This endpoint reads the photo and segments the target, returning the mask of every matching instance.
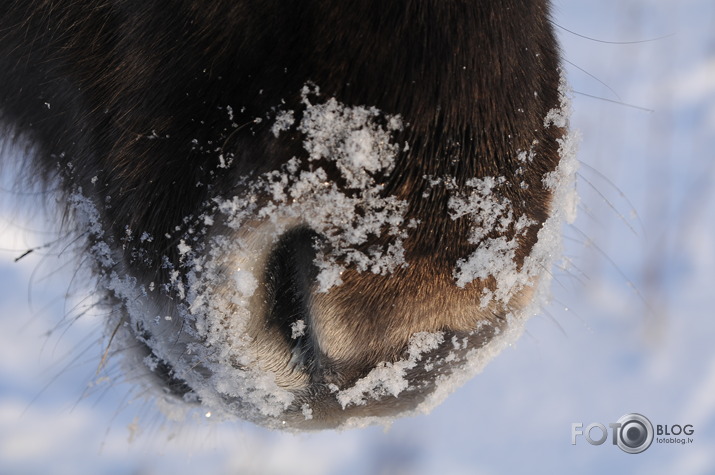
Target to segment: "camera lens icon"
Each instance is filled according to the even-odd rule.
[[[648,449],[653,440],[654,432],[652,424],[645,416],[635,413],[623,415],[617,422],[620,424],[617,435],[617,444],[624,452],[632,454],[640,453]]]

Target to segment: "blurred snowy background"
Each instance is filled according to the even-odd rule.
[[[294,435],[271,432],[246,424],[197,422],[179,425],[163,420],[152,404],[136,398],[129,383],[101,381],[90,389],[103,349],[98,343],[103,328],[98,318],[63,319],[82,296],[65,301],[64,293],[75,277],[73,264],[60,266],[60,259],[37,252],[13,263],[26,249],[53,239],[44,218],[13,210],[12,202],[27,198],[8,192],[8,177],[3,175],[0,193],[0,474],[157,473],[324,473],[347,474],[376,473],[641,473],[682,474],[715,473],[715,189],[715,3],[711,0],[555,0],[554,19],[563,48],[569,80],[575,92],[572,125],[583,133],[579,187],[582,199],[578,222],[566,229],[565,253],[573,264],[569,272],[557,272],[552,304],[529,322],[525,336],[429,415],[396,421],[389,431],[376,427],[355,431]],[[571,446],[571,423],[614,422],[629,411],[643,413],[655,424],[693,424],[693,445],[654,444],[644,453],[630,456],[612,445],[591,446],[582,438]]]

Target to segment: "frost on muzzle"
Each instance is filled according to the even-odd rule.
[[[396,156],[410,151],[410,143],[396,139],[411,124],[371,107],[347,106],[332,98],[323,97],[316,86],[306,85],[299,110],[275,109],[266,120],[275,141],[287,134],[300,137],[304,153],[267,172],[237,178],[234,193],[212,198],[176,243],[179,264],[164,263],[169,277],[165,283],[136,277],[105,238],[100,219],[91,200],[79,189],[72,197],[73,209],[90,231],[101,283],[121,309],[107,326],[126,347],[125,361],[130,368],[144,367],[164,391],[158,395],[164,407],[180,407],[171,401],[188,402],[219,418],[243,418],[269,427],[300,429],[359,426],[431,409],[521,334],[524,321],[544,303],[553,258],[559,254],[561,222],[574,216],[574,138],[568,134],[559,140],[559,167],[541,176],[543,188],[550,193],[550,216],[542,223],[527,217],[520,204],[510,201],[503,190],[514,184],[499,176],[473,176],[457,180],[451,176],[420,176],[420,193],[387,191],[391,177],[398,173]],[[433,262],[434,249],[418,247],[422,237],[441,227],[431,204],[436,193],[448,197],[438,220],[464,223],[469,252],[450,262]],[[545,117],[544,127],[565,128],[568,106],[562,84],[562,107]],[[538,236],[528,254],[521,260],[515,257],[530,231]],[[538,158],[533,150],[520,150],[516,158],[525,167]],[[222,154],[220,158],[228,170],[234,157]],[[450,235],[433,238],[448,247]],[[143,234],[140,240],[150,242],[154,237]]]

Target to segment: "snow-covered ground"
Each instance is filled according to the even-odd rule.
[[[103,349],[98,342],[103,327],[99,318],[62,319],[83,303],[81,295],[63,298],[76,268],[40,251],[12,263],[27,248],[54,238],[36,231],[48,227],[43,218],[27,221],[26,213],[10,213],[11,194],[0,192],[0,473],[312,473],[532,473],[715,473],[715,313],[715,244],[715,3],[709,0],[556,0],[554,18],[562,42],[570,82],[575,91],[572,125],[583,133],[579,187],[583,200],[577,222],[565,230],[569,272],[557,272],[552,305],[528,323],[526,335],[429,415],[396,421],[388,432],[379,427],[343,432],[294,435],[267,431],[248,424],[194,422],[186,424],[167,422],[118,375],[114,381],[94,381]],[[609,443],[594,447],[581,438],[571,445],[571,424],[610,423],[630,412],[642,413],[655,424],[693,424],[693,444],[654,444],[642,454],[628,455]],[[19,223],[33,228],[32,234],[10,229]],[[582,38],[564,29],[599,40]]]

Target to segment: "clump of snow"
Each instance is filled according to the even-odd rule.
[[[191,247],[182,239],[177,247],[178,253],[179,251],[180,256],[184,257],[185,256],[191,251]]]
[[[485,279],[490,276],[494,277],[497,283],[497,289],[494,296],[485,288],[485,297],[481,301],[481,306],[486,307],[492,297],[504,303],[508,303],[509,298],[524,286],[517,284],[513,276],[518,273],[514,256],[519,246],[518,240],[534,222],[523,216],[516,218],[510,202],[499,194],[497,190],[506,180],[502,178],[487,177],[482,179],[471,178],[466,184],[470,192],[453,194],[449,201],[451,219],[457,219],[467,215],[471,222],[470,243],[477,245],[477,249],[468,257],[458,261],[454,274],[458,287],[463,287],[476,279]],[[493,233],[505,234],[513,228],[513,237],[509,240],[504,235],[493,238],[486,237]]]
[[[289,130],[293,125],[295,121],[294,115],[293,111],[282,111],[277,114],[274,125],[272,126],[271,130],[273,134],[276,138],[279,137],[280,133],[284,131]]]
[[[236,285],[236,289],[241,295],[245,297],[249,297],[253,295],[258,286],[258,281],[251,272],[244,270],[237,270],[234,274],[234,280]]]
[[[386,131],[375,122],[382,114],[377,108],[346,107],[332,98],[324,103],[315,105],[310,102],[310,94],[320,94],[317,88],[311,89],[306,86],[303,91],[303,102],[307,108],[298,129],[306,135],[304,146],[311,161],[323,159],[335,162],[350,188],[366,189],[374,185],[371,173],[379,172],[387,173],[392,170],[395,155],[398,149],[396,144],[391,143],[391,132],[402,130],[402,120],[396,116],[389,116]]]
[[[70,195],[68,199],[70,207],[76,215],[78,221],[77,225],[84,229],[94,238],[102,238],[104,235],[100,215],[91,199],[84,195],[82,188],[78,188],[75,192]]]
[[[304,320],[301,319],[296,321],[291,324],[291,338],[294,339],[304,335],[307,327]]]
[[[416,332],[409,340],[406,358],[393,363],[387,362],[380,363],[365,376],[356,382],[353,386],[338,392],[336,396],[338,401],[344,409],[349,405],[364,405],[370,400],[378,400],[382,397],[388,395],[396,397],[410,386],[406,375],[408,370],[415,368],[425,353],[437,348],[444,340],[444,332]]]
[[[313,417],[313,412],[309,404],[306,403],[301,406],[302,413],[305,419],[310,421]]]
[[[395,157],[399,150],[398,145],[392,142],[392,133],[402,129],[402,120],[396,116],[387,116],[385,128],[378,123],[384,116],[376,108],[348,107],[331,98],[322,103],[311,103],[320,95],[317,87],[306,86],[303,90],[303,114],[297,130],[303,134],[307,160],[293,158],[280,170],[267,173],[253,181],[251,190],[254,198],[239,197],[217,201],[219,208],[232,228],[239,229],[256,217],[269,220],[275,228],[276,236],[285,229],[286,223],[306,225],[324,238],[331,253],[318,252],[318,260],[320,291],[324,292],[342,283],[341,276],[347,266],[352,265],[359,272],[367,271],[384,275],[405,264],[402,242],[406,236],[403,221],[407,203],[392,196],[382,196],[383,187],[376,178],[383,177],[393,169]],[[370,236],[390,236],[390,242],[382,249],[359,250],[357,246],[367,242]],[[333,162],[347,184],[347,192],[329,179],[324,165]],[[280,113],[274,125],[283,131],[293,126],[287,117],[293,117],[293,110]],[[260,207],[255,204],[262,200]]]

